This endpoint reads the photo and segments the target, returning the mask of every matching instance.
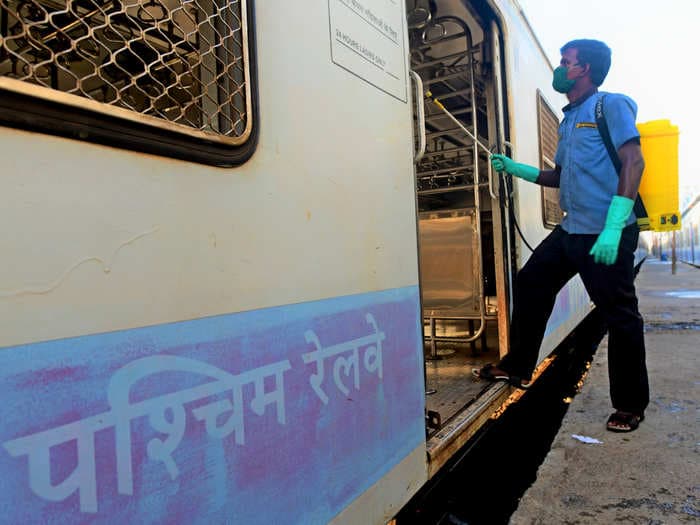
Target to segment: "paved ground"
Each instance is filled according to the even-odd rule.
[[[670,264],[651,259],[645,263],[637,281],[640,309],[645,318],[647,358],[651,387],[651,401],[644,420],[636,432],[625,434],[612,433],[605,430],[605,422],[611,411],[608,393],[607,362],[607,338],[601,344],[581,392],[574,399],[549,454],[539,469],[536,482],[525,494],[510,521],[515,525],[546,524],[639,524],[650,525],[700,523],[700,316],[700,270],[680,263],[674,276]],[[574,434],[599,440],[601,444],[588,444],[573,438]]]

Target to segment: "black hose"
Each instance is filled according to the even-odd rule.
[[[534,250],[529,243],[528,243],[523,234],[515,217],[515,215],[513,211],[512,212],[512,207],[510,207],[512,218],[515,225],[517,231],[520,237],[524,243],[531,252],[534,252]]]
[[[504,172],[499,172],[503,177],[503,182],[502,187],[504,187],[506,192],[506,197],[508,200],[508,206],[511,218],[520,237],[527,248],[532,252],[534,252],[534,250],[530,244],[529,244],[521,230],[518,223],[513,210],[513,197],[512,192],[508,189],[509,187],[506,183],[505,177],[506,173]]]

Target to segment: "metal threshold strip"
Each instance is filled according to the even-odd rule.
[[[432,478],[460,448],[464,446],[509,397],[514,389],[507,384],[502,382],[492,384],[462,411],[457,414],[441,429],[427,441],[428,469],[428,477]]]
[[[445,424],[435,435],[428,439],[426,446],[428,459],[428,478],[433,477],[476,433],[490,419],[497,419],[511,405],[518,402],[527,391],[515,388],[503,382],[498,382],[490,385],[470,404]],[[533,385],[538,379],[552,364],[557,357],[554,353],[546,357],[537,367],[533,373],[532,380]]]

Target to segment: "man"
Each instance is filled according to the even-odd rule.
[[[564,219],[536,249],[517,276],[515,285],[511,351],[496,365],[488,365],[473,372],[480,378],[506,381],[525,389],[536,364],[539,348],[558,292],[569,279],[578,273],[593,301],[603,314],[609,329],[609,373],[611,400],[616,411],[608,418],[607,429],[626,433],[635,430],[643,419],[649,399],[642,317],[639,312],[634,283],[634,257],[639,231],[632,211],[644,166],[638,132],[635,125],[637,106],[629,97],[617,94],[605,94],[604,113],[612,141],[621,162],[619,178],[596,124],[595,105],[602,94],[598,90],[610,68],[611,51],[603,42],[592,40],[573,40],[561,48],[561,63],[554,71],[553,88],[567,96],[569,104],[563,108],[564,118],[559,128],[559,140],[554,169],[544,170],[518,163],[503,155],[492,155],[492,168],[543,186],[560,187],[560,204],[565,213]]]

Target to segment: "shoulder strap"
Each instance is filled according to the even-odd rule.
[[[602,94],[598,99],[595,106],[595,115],[597,127],[612,162],[619,177],[621,169],[621,162],[612,142],[603,109],[604,100],[606,95]],[[648,229],[649,224],[648,215],[640,195],[638,193],[635,201],[633,210],[637,219],[638,224],[642,230]]]

